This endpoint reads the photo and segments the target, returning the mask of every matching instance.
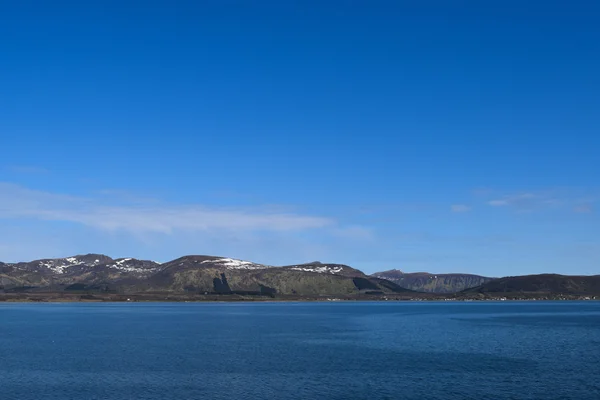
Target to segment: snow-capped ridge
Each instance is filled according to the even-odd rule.
[[[247,261],[229,258],[216,258],[218,259],[206,260],[202,261],[201,264],[219,264],[229,269],[237,269],[250,270],[271,268],[272,267]]]
[[[69,268],[76,266],[85,266],[92,267],[98,265],[107,260],[112,260],[111,258],[103,255],[91,254],[84,255],[80,255],[63,258],[53,259],[46,259],[37,261],[37,266],[43,268],[47,269],[56,274],[63,274],[67,272]]]
[[[308,272],[336,274],[342,272],[344,268],[338,265],[332,266],[326,264],[316,263],[309,264],[293,266],[289,269],[294,270]]]
[[[100,254],[86,254],[62,258],[37,260],[29,262],[16,263],[11,265],[14,269],[33,271],[58,275],[63,275],[88,271],[100,270],[106,268],[117,270],[122,272],[146,274],[158,271],[160,264],[150,261],[127,258],[116,259]]]
[[[124,272],[146,274],[152,273],[158,271],[160,264],[152,261],[147,261],[139,260],[132,258],[120,258],[122,259],[117,259],[112,263],[105,265],[109,268],[117,270]]]

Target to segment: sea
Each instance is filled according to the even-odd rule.
[[[474,399],[600,400],[600,302],[565,302],[329,302],[169,303],[0,303],[0,400],[50,400],[87,399],[93,400],[290,399],[433,399],[456,400]]]

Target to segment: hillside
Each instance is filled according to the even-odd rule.
[[[120,293],[145,293],[235,294],[273,296],[280,295],[314,296],[399,293],[410,292],[391,282],[368,276],[356,269],[340,264],[325,264],[318,262],[277,267],[223,257],[207,256],[185,256],[163,264],[130,258],[114,259],[103,255],[90,254],[58,259],[47,259],[15,264],[0,264],[0,290],[7,292],[42,291],[98,291]]]
[[[344,295],[368,292],[391,292],[400,293],[406,290],[369,277],[360,271],[344,265],[315,263],[276,267],[227,258],[207,256],[187,256],[162,264],[160,272],[152,276],[146,281],[130,286],[125,290],[134,291],[140,290],[210,293],[232,293],[300,295],[314,296],[319,295]]]
[[[127,278],[138,279],[146,278],[158,271],[160,264],[155,262],[130,258],[115,259],[99,254],[89,254],[55,259],[44,259],[10,264],[6,263],[0,263],[0,289],[11,290],[30,288],[50,288],[66,286],[79,283],[84,283],[88,285],[97,284],[105,284]]]
[[[463,293],[481,293],[485,294],[506,293],[534,293],[543,294],[548,293],[555,294],[596,295],[600,294],[600,275],[590,276],[569,276],[554,274],[541,274],[539,275],[531,275],[507,277],[493,280],[475,288],[468,289]]]
[[[404,288],[414,291],[432,293],[454,293],[458,292],[481,285],[492,280],[492,278],[469,274],[434,274],[422,272],[416,273],[405,273],[399,270],[396,269],[375,273],[370,276],[391,281]]]

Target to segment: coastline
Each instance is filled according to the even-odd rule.
[[[300,302],[438,302],[500,302],[561,301],[600,301],[600,296],[550,293],[532,293],[472,294],[459,293],[453,294],[415,293],[399,295],[366,295],[362,294],[341,296],[330,295],[316,296],[268,296],[224,294],[193,295],[182,293],[137,293],[127,294],[83,293],[42,292],[40,293],[0,293],[0,304],[5,303],[146,303],[154,302],[169,303],[231,303]]]

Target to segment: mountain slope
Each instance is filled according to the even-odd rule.
[[[481,286],[466,290],[465,293],[547,293],[576,294],[580,295],[591,294],[593,295],[600,294],[600,275],[590,276],[569,276],[554,274],[541,274],[539,275],[531,275],[499,278],[486,283]]]
[[[315,263],[277,267],[268,266],[234,259],[208,256],[186,256],[161,265],[161,270],[146,281],[126,287],[125,290],[130,291],[144,290],[149,291],[187,291],[203,293],[236,293],[302,295],[346,295],[370,292],[393,293],[408,292],[396,285],[381,284],[377,279],[369,278],[360,271],[344,265]]]
[[[320,296],[339,295],[401,293],[410,292],[391,282],[367,276],[363,272],[342,264],[326,264],[317,262],[279,267],[270,266],[224,257],[195,255],[182,257],[163,264],[129,258],[115,259],[103,255],[90,254],[57,259],[47,259],[15,264],[0,264],[0,290],[13,292],[30,291],[101,291],[115,293],[158,293],[229,294]]]
[[[444,274],[416,273],[405,273],[396,269],[372,274],[373,277],[389,280],[404,288],[420,292],[439,293],[453,293],[481,285],[492,280],[492,278],[469,274]]]
[[[13,289],[30,287],[45,288],[53,288],[80,283],[84,286],[100,283],[106,284],[127,278],[142,279],[146,278],[158,271],[160,264],[154,262],[129,258],[123,259],[113,259],[107,256],[99,254],[88,254],[56,259],[46,259],[10,264],[0,264],[0,288],[7,289]]]

